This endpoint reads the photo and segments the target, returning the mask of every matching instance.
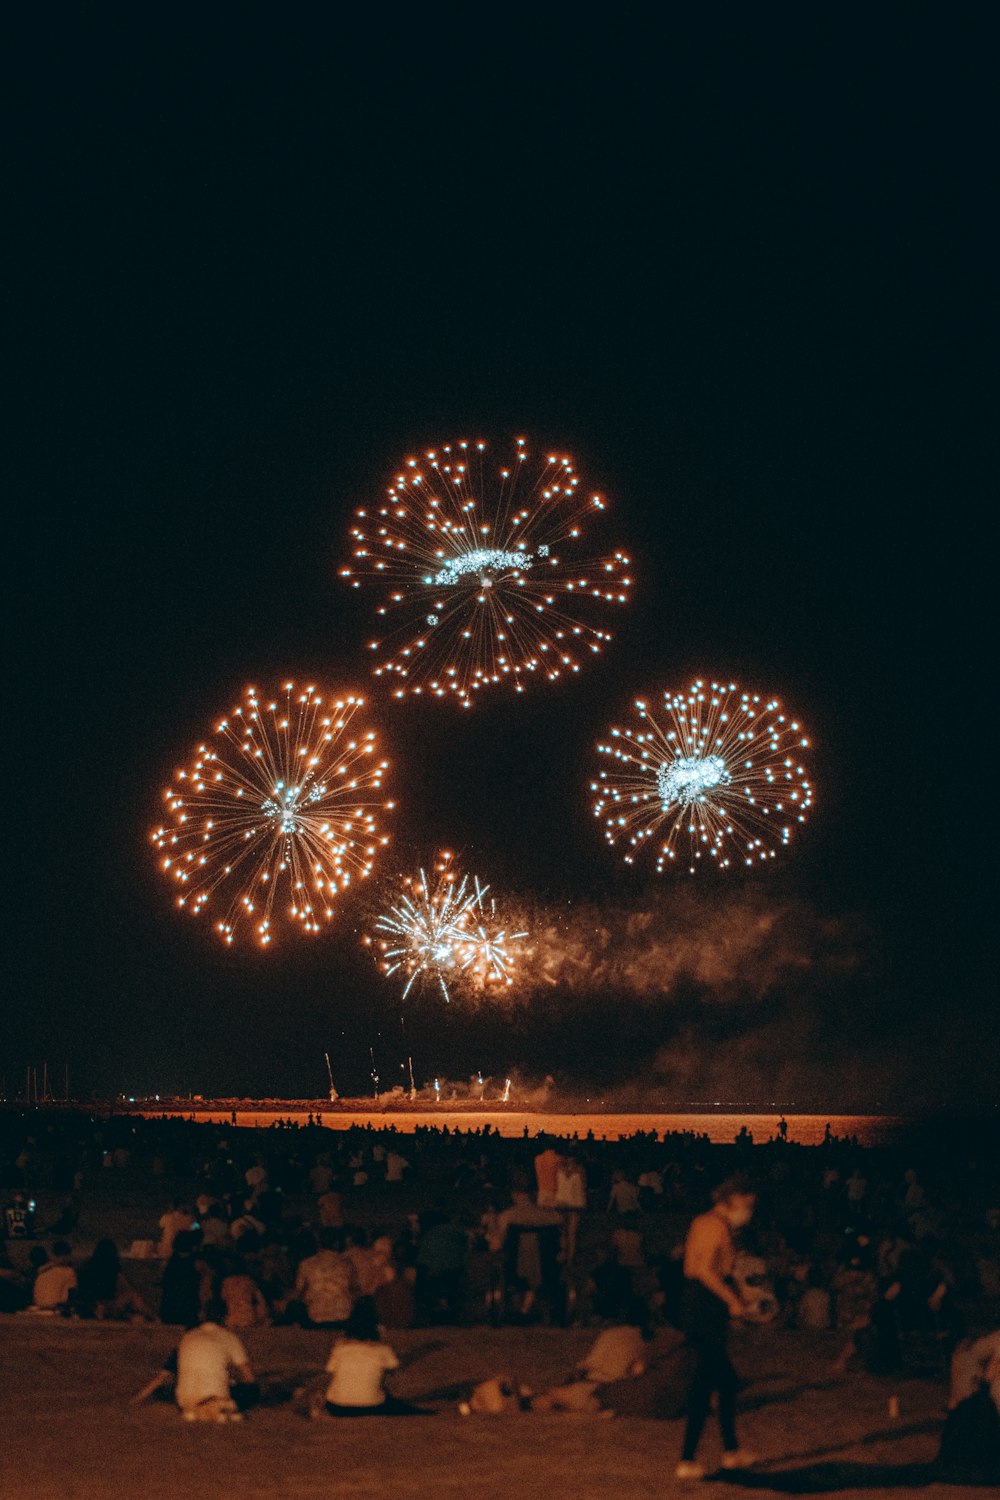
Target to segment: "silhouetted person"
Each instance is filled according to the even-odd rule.
[[[200,1314],[200,1274],[194,1259],[199,1237],[191,1231],[182,1231],[174,1237],[172,1253],[164,1269],[161,1285],[161,1320],[165,1323],[193,1327],[198,1323]]]
[[[684,1269],[685,1281],[681,1299],[681,1325],[695,1353],[695,1366],[688,1401],[688,1416],[681,1459],[675,1472],[679,1479],[703,1479],[706,1470],[694,1460],[713,1394],[717,1394],[723,1445],[722,1467],[729,1469],[749,1467],[756,1461],[755,1456],[739,1448],[735,1428],[736,1376],[727,1349],[729,1318],[742,1316],[746,1309],[731,1280],[735,1252],[733,1234],[751,1221],[756,1196],[746,1181],[735,1176],[719,1185],[712,1194],[713,1207],[692,1222],[685,1245]]]
[[[374,1304],[370,1298],[360,1298],[354,1307],[341,1336],[334,1344],[325,1368],[331,1377],[326,1396],[326,1410],[329,1415],[353,1417],[387,1415],[395,1416],[427,1414],[420,1408],[394,1397],[384,1390],[384,1376],[400,1366],[394,1350],[382,1341],[376,1318]]]

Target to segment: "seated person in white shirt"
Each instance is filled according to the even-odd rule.
[[[51,1257],[37,1272],[33,1286],[32,1310],[54,1314],[67,1311],[78,1284],[76,1273],[71,1264],[72,1248],[66,1241],[58,1241],[52,1245]]]
[[[214,1299],[206,1306],[204,1322],[182,1335],[177,1352],[176,1400],[184,1419],[192,1421],[228,1421],[242,1419],[240,1407],[252,1404],[256,1394],[256,1386],[247,1351],[237,1335],[224,1327],[225,1305]]]
[[[386,1392],[384,1388],[384,1376],[399,1367],[399,1360],[394,1351],[382,1340],[372,1299],[365,1297],[357,1301],[346,1323],[343,1334],[334,1344],[325,1368],[331,1377],[326,1394],[326,1412],[337,1417],[394,1416],[431,1414]]]

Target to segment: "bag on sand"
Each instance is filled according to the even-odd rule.
[[[550,1412],[581,1415],[596,1415],[602,1412],[601,1402],[595,1394],[595,1383],[586,1381],[574,1381],[551,1389],[534,1398],[532,1402],[532,1410],[536,1412]]]
[[[520,1383],[508,1376],[498,1376],[485,1381],[476,1386],[467,1402],[470,1412],[483,1415],[504,1415],[518,1412],[523,1409],[523,1401],[531,1394]]]

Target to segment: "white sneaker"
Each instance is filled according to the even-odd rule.
[[[747,1450],[739,1449],[722,1453],[721,1467],[726,1470],[737,1470],[754,1467],[759,1461],[759,1456]]]
[[[677,1465],[675,1471],[675,1477],[682,1480],[701,1480],[705,1478],[705,1468],[694,1460],[681,1460]]]

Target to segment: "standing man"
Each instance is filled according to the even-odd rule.
[[[534,1168],[537,1188],[536,1201],[538,1207],[542,1209],[552,1209],[556,1206],[557,1176],[560,1158],[547,1138],[539,1137],[540,1148],[534,1159]]]
[[[727,1351],[729,1318],[745,1316],[746,1309],[731,1280],[734,1257],[734,1233],[750,1222],[757,1198],[747,1179],[735,1175],[722,1183],[712,1192],[713,1208],[693,1220],[687,1236],[684,1255],[684,1283],[680,1301],[681,1325],[697,1357],[688,1399],[688,1415],[682,1456],[676,1470],[677,1479],[704,1479],[706,1470],[694,1459],[714,1392],[718,1394],[718,1411],[723,1443],[722,1467],[729,1470],[750,1467],[756,1462],[756,1456],[739,1448],[735,1430],[735,1405],[737,1378]]]

